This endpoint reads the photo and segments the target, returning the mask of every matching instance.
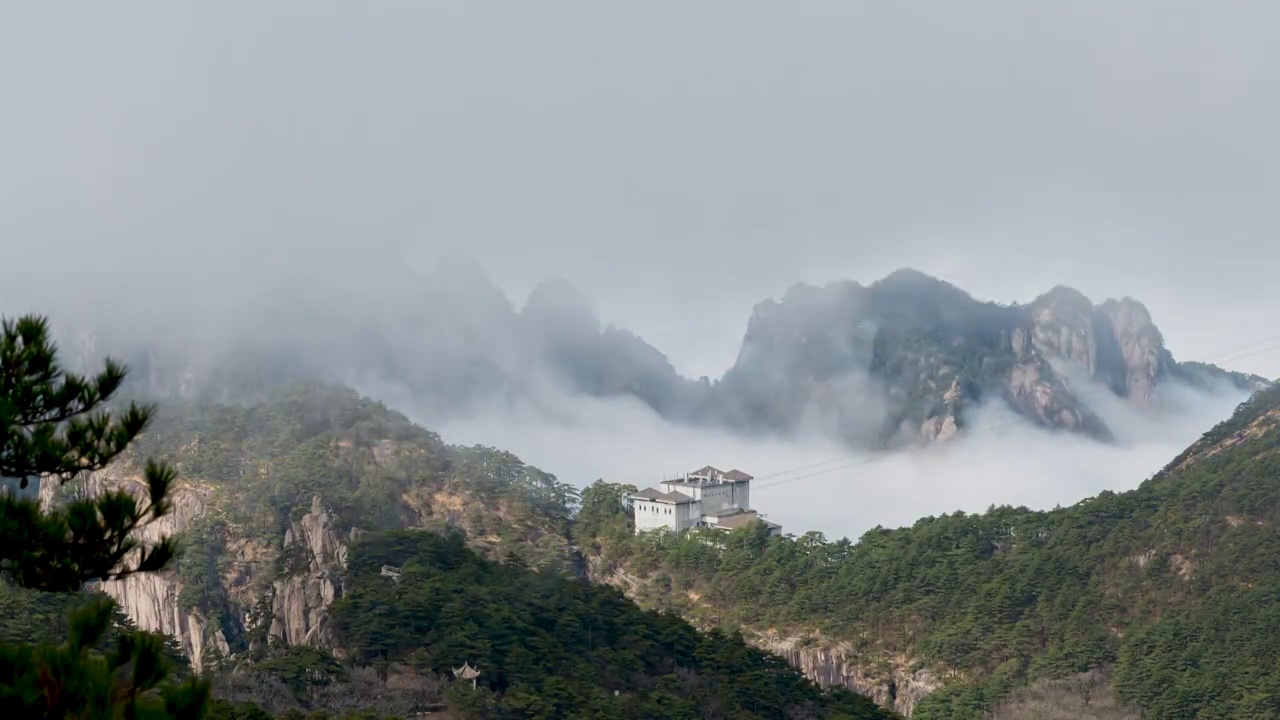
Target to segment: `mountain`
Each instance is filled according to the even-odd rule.
[[[850,686],[916,719],[1066,717],[1045,714],[1044,697],[1057,697],[1062,707],[1085,705],[1097,698],[1100,717],[1280,718],[1280,640],[1270,631],[1280,620],[1280,386],[1258,392],[1136,491],[1104,494],[1047,513],[1012,507],[923,518],[907,529],[872,529],[856,542],[828,540],[817,533],[770,539],[762,529],[738,534],[718,548],[692,533],[682,538],[632,536],[617,510],[593,521],[591,573],[600,581],[617,584],[644,605],[681,613],[698,627],[739,627],[754,644],[782,654],[823,684]],[[584,500],[616,491],[602,482],[584,492]],[[1116,375],[1135,393],[1144,387],[1141,377]]]
[[[1274,531],[1280,521],[1280,387],[1261,391],[1135,491],[1100,495],[1048,513],[1009,507],[926,518],[902,530],[873,529],[857,541],[829,541],[817,533],[777,538],[751,526],[704,543],[695,533],[681,538],[633,536],[619,487],[601,481],[581,493],[501,450],[450,446],[390,409],[341,386],[303,384],[254,403],[164,403],[157,423],[121,462],[74,485],[40,489],[44,501],[108,486],[137,487],[142,457],[168,458],[182,473],[171,514],[157,530],[179,533],[184,551],[173,571],[103,585],[137,626],[173,635],[198,672],[258,671],[276,683],[303,683],[288,695],[302,705],[358,691],[355,685],[311,687],[307,668],[328,667],[347,684],[369,672],[377,683],[433,683],[462,658],[392,638],[420,612],[487,633],[443,640],[496,666],[526,663],[493,632],[516,619],[546,628],[546,607],[487,605],[466,592],[527,599],[559,587],[565,601],[617,609],[621,599],[592,598],[582,581],[617,587],[642,607],[678,614],[701,631],[722,630],[726,651],[746,659],[733,636],[785,660],[820,686],[852,689],[913,718],[1023,717],[1047,697],[1163,717],[1273,718],[1280,709],[1280,647],[1265,629],[1280,623],[1280,544]],[[619,687],[607,672],[565,691],[586,709],[599,688],[642,694],[671,681],[641,654],[642,673]],[[263,699],[256,675],[230,674],[228,697]],[[378,594],[405,572],[424,592],[386,598]],[[459,595],[477,615],[456,617],[428,599]],[[841,703],[788,679],[804,703]],[[677,645],[653,653],[683,657],[682,669],[707,661],[706,654],[685,657]],[[676,697],[711,701],[692,679]],[[545,697],[553,674],[526,678]],[[726,679],[721,670],[702,665],[697,676]],[[500,695],[519,684],[491,676]],[[545,642],[580,642],[581,635],[551,636]],[[614,648],[636,642],[605,633]],[[10,608],[38,607],[1,598]],[[417,597],[427,605],[395,605]]]
[[[1107,392],[1147,411],[1170,409],[1161,387],[1179,381],[1204,390],[1228,385],[1241,393],[1267,386],[1266,379],[1231,374],[1204,363],[1176,363],[1144,306],[1130,298],[1095,305],[1076,290],[1058,286],[1025,306],[980,302],[954,286],[913,270],[900,270],[869,286],[844,281],[821,288],[796,285],[779,301],[768,300],[755,307],[737,361],[713,390],[720,415],[735,426],[749,428],[760,425],[782,433],[813,424],[834,430],[852,445],[875,446],[947,439],[965,427],[977,405],[996,400],[1037,424],[1109,439],[1112,431],[1091,407],[1098,394]]]
[[[764,300],[752,310],[735,364],[718,380],[684,378],[662,352],[631,332],[603,324],[570,282],[556,277],[537,286],[519,310],[465,255],[451,254],[424,274],[396,266],[374,287],[361,289],[362,305],[317,289],[282,293],[239,324],[216,330],[194,322],[162,334],[162,343],[130,344],[123,334],[71,333],[63,343],[84,364],[109,352],[130,362],[139,393],[218,401],[258,400],[275,389],[299,380],[340,382],[412,409],[428,422],[442,423],[555,393],[634,398],[672,422],[728,428],[747,435],[823,434],[856,448],[892,447],[948,439],[972,424],[977,408],[994,403],[1038,424],[1107,440],[1114,431],[1098,412],[1099,400],[1115,396],[1144,413],[1178,413],[1178,388],[1244,394],[1268,385],[1267,380],[1173,358],[1145,306],[1129,297],[1096,305],[1076,290],[1058,286],[1024,306],[979,301],[955,286],[913,270],[901,270],[867,286],[845,281],[818,287],[797,284],[779,300]]]
[[[145,493],[141,473],[145,458],[165,458],[180,472],[169,513],[147,532],[177,534],[183,550],[171,570],[101,584],[138,627],[172,636],[194,670],[213,675],[220,701],[212,719],[322,710],[411,714],[448,706],[449,717],[562,718],[806,717],[890,720],[893,715],[849,690],[823,691],[780,657],[750,646],[733,632],[703,634],[675,616],[644,612],[615,589],[589,583],[571,532],[577,490],[495,448],[453,446],[386,407],[340,385],[296,384],[254,403],[165,402],[154,425],[111,467],[65,485],[40,484],[43,503],[115,486]],[[38,601],[0,586],[0,604],[22,618],[18,626],[36,632],[50,622]],[[449,684],[451,671],[467,662],[481,669],[478,692]]]

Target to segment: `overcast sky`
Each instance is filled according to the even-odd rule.
[[[1280,333],[1280,232],[1280,4],[1265,2],[851,2],[399,2],[277,2],[9,3],[0,14],[0,304],[8,315],[69,289],[87,305],[135,307],[149,297],[135,289],[144,272],[165,274],[149,298],[164,311],[225,306],[251,291],[306,282],[354,293],[376,267],[428,259],[445,247],[465,247],[518,302],[543,275],[560,274],[574,282],[609,321],[635,330],[666,352],[685,373],[717,375],[731,362],[753,303],[800,280],[873,279],[903,265],[933,272],[986,299],[1026,301],[1057,283],[1071,284],[1097,299],[1129,294],[1147,303],[1178,357],[1221,361]],[[1272,350],[1227,365],[1280,376],[1280,353]]]

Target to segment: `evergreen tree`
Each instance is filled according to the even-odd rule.
[[[107,407],[127,376],[125,367],[109,359],[95,377],[85,377],[62,370],[44,318],[29,316],[0,323],[0,477],[14,480],[18,489],[25,489],[32,479],[63,485],[106,466],[123,453],[149,423],[153,408],[132,403],[116,413]],[[6,717],[61,718],[202,718],[208,695],[207,684],[193,677],[180,683],[173,679],[162,636],[128,629],[117,634],[113,649],[103,654],[94,647],[112,625],[114,602],[102,597],[71,613],[67,642],[57,646],[42,644],[0,645],[0,702]],[[79,590],[86,584],[162,569],[175,554],[170,537],[147,547],[138,541],[136,531],[166,514],[175,471],[158,462],[147,462],[145,472],[145,501],[120,488],[42,508],[38,498],[0,491],[0,581],[28,589],[66,593]]]

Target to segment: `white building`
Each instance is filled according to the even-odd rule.
[[[765,523],[773,535],[781,535],[781,526],[764,520],[750,505],[749,487],[752,476],[735,469],[726,472],[707,466],[676,479],[662,481],[659,489],[647,488],[631,496],[637,533],[664,528],[679,533],[694,527],[710,527],[728,530],[747,525],[758,519]]]

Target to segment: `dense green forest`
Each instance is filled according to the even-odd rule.
[[[202,511],[179,535],[181,551],[173,570],[179,584],[178,610],[200,613],[227,636],[232,656],[204,656],[214,691],[211,719],[229,718],[406,716],[427,708],[448,708],[449,717],[642,718],[888,718],[871,700],[847,691],[823,693],[780,658],[749,647],[734,633],[701,634],[678,616],[644,611],[616,590],[586,582],[572,544],[572,515],[581,500],[574,488],[493,448],[451,446],[390,410],[343,387],[310,384],[293,387],[255,405],[165,404],[156,422],[123,459],[126,475],[141,457],[160,457],[180,471],[182,497],[199,496]],[[281,547],[281,539],[316,497],[333,510],[340,538],[353,529],[343,591],[330,612],[339,660],[324,649],[284,646],[266,635],[253,606],[236,605],[228,582],[237,584],[236,594],[255,584],[269,597],[275,580],[306,571],[306,558]],[[55,639],[62,630],[34,595],[0,595],[0,602],[27,618],[25,635]],[[451,682],[451,671],[467,661],[483,669],[479,689]],[[248,544],[277,554],[268,565],[248,565],[236,557]],[[402,569],[395,581],[380,572],[385,564]]]
[[[1116,692],[1157,718],[1280,718],[1280,565],[1280,387],[1259,393],[1162,472],[1131,493],[1106,492],[1070,507],[1047,512],[1008,507],[922,519],[909,528],[869,530],[858,542],[831,542],[817,533],[770,539],[762,528],[711,543],[699,535],[635,537],[625,531],[625,514],[603,498],[616,497],[620,489],[601,482],[585,492],[582,522],[601,557],[650,580],[643,603],[684,613],[698,624],[785,629],[849,641],[857,654],[871,659],[905,652],[919,664],[963,674],[917,705],[914,717],[925,720],[981,718],[1014,688],[1037,678],[1063,677],[1098,667],[1113,668]]]
[[[676,616],[642,610],[613,588],[591,584],[555,572],[530,570],[519,563],[496,564],[468,550],[461,535],[405,531],[366,537],[354,546],[347,596],[334,605],[333,615],[342,644],[355,664],[409,662],[430,672],[445,673],[468,662],[482,671],[477,697],[490,705],[489,718],[776,718],[793,717],[869,719],[891,717],[865,698],[846,691],[823,693],[782,659],[747,646],[737,634],[700,633]],[[382,574],[383,566],[399,567],[398,578]]]
[[[512,553],[534,567],[572,562],[572,554],[566,537],[572,511],[579,499],[577,489],[503,451],[486,446],[453,446],[386,406],[339,385],[304,383],[288,387],[255,404],[165,403],[152,430],[140,439],[129,458],[160,457],[177,467],[185,487],[199,494],[206,511],[182,535],[183,551],[177,566],[184,589],[179,603],[185,608],[199,607],[218,616],[226,613],[221,574],[226,568],[227,542],[248,540],[270,549],[278,546],[285,530],[309,509],[316,495],[336,514],[341,530],[387,530],[410,526],[443,530],[450,527],[465,528],[473,546],[498,559]],[[279,557],[281,573],[295,572],[288,556]]]
[[[467,526],[477,537],[490,535],[517,543],[539,534],[563,535],[578,492],[573,487],[501,450],[481,446],[463,447],[443,443],[439,435],[414,424],[403,415],[344,386],[301,382],[271,395],[266,401],[248,405],[192,403],[162,405],[155,426],[138,441],[133,457],[158,457],[171,461],[182,477],[208,491],[216,515],[239,534],[275,542],[291,522],[306,512],[314,495],[321,495],[346,526],[368,529],[388,529],[434,519]],[[453,489],[476,499],[464,516],[423,517],[433,512],[430,493]],[[499,523],[484,510],[496,510],[505,505],[520,515]]]
[[[347,595],[331,609],[345,662],[314,648],[281,648],[241,666],[238,674],[262,675],[301,698],[315,697],[331,684],[350,692],[349,676],[372,669],[375,685],[386,684],[390,673],[409,670],[423,678],[445,678],[466,662],[481,671],[474,690],[465,680],[435,687],[453,719],[504,719],[742,719],[762,718],[890,720],[895,716],[864,697],[843,689],[823,692],[782,659],[748,646],[737,633],[700,633],[678,616],[643,610],[613,588],[588,583],[555,570],[532,570],[520,562],[496,563],[469,549],[462,534],[412,530],[364,535],[353,547]],[[252,699],[218,700],[209,720],[273,717]],[[335,717],[328,713],[305,714],[295,709],[277,717]],[[340,717],[388,717],[386,701],[378,714],[349,713]]]
[[[225,622],[235,657],[214,664],[215,718],[300,717],[319,708],[347,707],[331,717],[359,717],[369,709],[448,705],[454,715],[479,712],[498,717],[884,717],[860,695],[822,693],[778,658],[750,648],[736,633],[772,629],[816,643],[839,641],[857,662],[899,657],[950,679],[916,705],[915,718],[1009,717],[1020,698],[1061,691],[1075,678],[1101,667],[1120,702],[1161,718],[1266,718],[1280,716],[1280,645],[1268,629],[1280,626],[1280,544],[1275,535],[1280,468],[1280,389],[1261,392],[1137,491],[1105,494],[1050,513],[1008,507],[922,519],[909,529],[874,529],[855,542],[811,534],[773,539],[756,527],[708,537],[633,536],[622,497],[628,488],[602,481],[581,492],[497,449],[452,447],[384,406],[338,386],[305,385],[255,405],[169,405],[125,458],[160,457],[180,470],[184,491],[200,492],[207,511],[181,534],[179,605]],[[342,525],[365,533],[351,545],[345,593],[331,611],[342,660],[311,648],[284,648],[235,625],[247,609],[232,606],[226,583],[231,547],[254,541],[272,549],[318,494]],[[9,641],[58,637],[65,608],[0,587]],[[644,611],[610,588],[583,583],[579,553],[644,580],[631,592]],[[481,690],[463,695],[448,672],[465,661],[482,668]],[[301,570],[282,552],[260,583]],[[398,581],[381,574],[383,564],[401,569]],[[388,700],[396,681],[409,688]]]

